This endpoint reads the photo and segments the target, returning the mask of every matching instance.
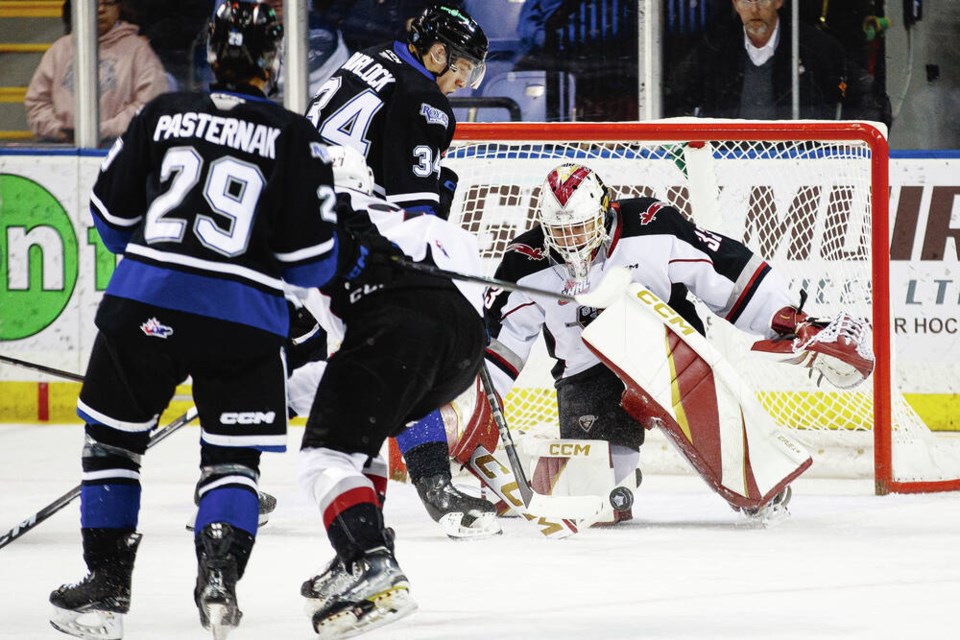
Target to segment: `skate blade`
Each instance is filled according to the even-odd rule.
[[[441,517],[438,522],[446,535],[455,540],[463,540],[480,539],[502,534],[502,528],[497,519],[495,512],[487,512],[477,517],[467,527],[463,523],[463,512],[450,512]]]
[[[386,590],[367,599],[355,606],[337,612],[315,625],[318,640],[329,640],[351,638],[396,621],[413,613],[419,608],[410,595],[407,587],[400,587]]]
[[[234,608],[225,604],[211,604],[204,605],[208,623],[207,627],[210,631],[214,640],[225,640],[231,631],[237,628],[242,614]]]
[[[54,612],[50,620],[51,626],[63,633],[86,640],[121,640],[123,636],[123,614],[98,610],[92,610],[80,612],[54,607]]]

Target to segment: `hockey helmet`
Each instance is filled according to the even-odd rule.
[[[209,24],[207,47],[208,62],[219,83],[235,85],[256,77],[266,80],[271,89],[279,78],[282,47],[283,28],[273,8],[261,1],[228,0],[220,4]]]
[[[368,195],[372,195],[374,186],[374,178],[372,170],[361,153],[354,148],[342,146],[329,146],[328,152],[332,165],[335,187],[351,189],[362,192]]]
[[[610,192],[596,173],[588,167],[574,163],[565,163],[550,171],[541,187],[537,215],[544,232],[545,246],[562,258],[572,278],[576,281],[585,280],[596,251],[608,238],[606,227],[607,213],[610,206]]]
[[[440,76],[460,59],[468,60],[473,66],[467,84],[473,88],[478,88],[485,73],[485,60],[488,49],[488,40],[481,27],[467,12],[461,9],[438,4],[426,8],[412,23],[409,34],[409,41],[422,56],[436,41],[444,44],[447,51],[446,67]]]

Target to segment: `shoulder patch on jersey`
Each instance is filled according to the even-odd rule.
[[[546,258],[546,252],[541,248],[519,243],[515,243],[507,246],[504,252],[514,251],[523,255],[532,260],[542,260]]]
[[[657,213],[664,207],[669,205],[666,203],[657,201],[651,204],[645,211],[640,214],[640,221],[642,225],[648,225],[654,221]]]
[[[317,142],[309,142],[311,157],[319,159],[328,164],[331,164],[331,160],[326,146]]]
[[[433,106],[422,102],[419,114],[423,116],[428,124],[442,124],[445,128],[449,126],[449,119],[447,114],[441,109]]]
[[[400,64],[401,62],[400,58],[392,51],[388,49],[383,49],[379,54],[379,56],[388,60],[396,64]]]

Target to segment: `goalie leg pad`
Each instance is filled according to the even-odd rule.
[[[716,492],[737,509],[762,507],[812,464],[810,456],[799,444],[775,425],[756,400],[753,392],[720,353],[652,292],[635,283],[623,299],[600,314],[583,332],[584,341],[604,363],[617,373],[627,387],[622,399],[624,409],[639,421],[659,426],[693,467]]]
[[[524,453],[529,456],[531,472],[531,486],[539,493],[554,495],[595,495],[603,497],[603,508],[596,516],[588,521],[578,521],[578,527],[610,525],[631,519],[636,489],[640,486],[642,476],[637,466],[640,451],[599,440],[535,440],[527,439],[525,443]]]
[[[499,432],[485,395],[482,391],[479,376],[474,384],[463,394],[441,409],[450,448],[450,456],[462,465],[469,464],[472,455],[477,446],[482,446],[489,451],[495,451],[499,440]]]

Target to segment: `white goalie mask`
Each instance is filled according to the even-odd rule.
[[[330,145],[327,149],[332,165],[335,186],[339,188],[346,188],[362,192],[372,196],[374,188],[374,178],[372,170],[367,164],[363,155],[358,151],[350,147]]]
[[[609,191],[594,171],[587,167],[576,163],[565,163],[552,170],[542,184],[537,213],[539,221],[543,229],[546,246],[563,259],[572,279],[577,282],[583,282],[586,278],[597,250],[608,238],[605,223],[610,202]]]

